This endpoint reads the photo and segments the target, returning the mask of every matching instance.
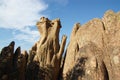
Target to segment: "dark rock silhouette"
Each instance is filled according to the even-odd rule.
[[[119,80],[120,78],[120,37],[120,13],[114,13],[113,11],[109,10],[104,15],[102,19],[98,19],[96,18],[83,25],[80,25],[80,23],[75,24],[72,32],[70,38],[70,42],[65,53],[65,56],[62,56],[64,52],[67,37],[64,34],[62,38],[61,44],[59,44],[59,36],[60,28],[62,27],[61,24],[60,19],[50,20],[48,18],[42,17],[39,22],[38,21],[36,25],[41,36],[39,40],[35,43],[29,51],[29,52],[25,51],[21,52],[21,48],[19,47],[15,50],[14,48],[15,42],[13,41],[7,46],[2,49],[0,55],[0,80]]]
[[[26,51],[22,53],[21,54],[21,50],[20,47],[17,48],[14,54],[14,48],[15,42],[11,42],[8,46],[3,48],[0,55],[0,80],[25,80],[25,74],[26,70],[27,58],[28,56],[26,55],[28,55]]]

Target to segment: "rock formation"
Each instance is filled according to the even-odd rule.
[[[107,11],[102,19],[97,19],[97,18],[90,21],[84,25],[81,26],[79,23],[75,24],[75,25],[71,34],[70,43],[67,49],[65,62],[64,65],[63,76],[65,80],[104,80],[119,80],[120,76],[120,52],[119,50],[120,46],[119,42],[120,40],[119,35],[120,37],[120,13],[114,13],[114,12],[110,10],[108,11]],[[74,65],[69,65],[72,63]],[[75,66],[78,65],[80,66]],[[75,70],[78,69],[77,71]],[[79,63],[76,63],[77,62]],[[71,76],[73,77],[70,77]]]
[[[0,55],[0,80],[25,80],[25,73],[26,69],[27,59],[28,55],[26,51],[25,50],[22,54],[21,51],[20,47],[17,48],[15,52],[14,53],[14,48],[15,42],[11,42],[8,46],[3,48]]]
[[[35,43],[35,44],[31,49],[28,56],[27,51],[21,52],[20,47],[18,47],[14,54],[14,42],[11,42],[9,46],[3,48],[0,55],[0,80],[35,80],[58,80],[59,76],[61,73],[62,68],[61,65],[62,54],[63,54],[66,42],[67,37],[64,34],[62,38],[61,44],[59,44],[59,33],[61,26],[60,20],[58,19],[57,19],[50,21],[48,18],[42,17],[38,23],[37,21],[37,27],[40,33],[41,37],[39,41]]]
[[[31,58],[30,57],[30,62],[35,65],[38,66],[38,70],[37,75],[39,75],[42,73],[38,71],[45,70],[41,72],[44,73],[44,79],[47,80],[58,80],[58,75],[59,77],[61,66],[60,68],[61,64],[61,61],[62,55],[64,51],[64,49],[66,42],[66,38],[68,38],[64,35],[63,35],[61,43],[61,45],[59,45],[59,33],[61,26],[60,20],[58,19],[57,19],[50,21],[48,18],[42,17],[38,23],[37,21],[37,27],[40,33],[41,37],[39,41],[33,46],[30,52]],[[31,63],[27,64],[29,65],[28,67],[30,70]],[[42,76],[38,76],[41,78],[43,78],[43,75],[40,75]],[[33,80],[35,79],[30,79]],[[29,78],[28,80],[30,80]]]
[[[120,41],[120,12],[116,13],[112,12],[114,11],[108,10],[104,15],[102,19],[100,19],[96,18],[83,25],[80,25],[80,23],[75,24],[72,31],[70,38],[70,41],[64,56],[62,56],[64,52],[67,37],[64,34],[62,38],[61,44],[59,44],[59,34],[61,26],[61,23],[59,19],[51,20],[47,19],[49,18],[42,17],[39,22],[38,21],[36,25],[40,34],[40,38],[32,47],[29,51],[29,53],[26,51],[21,52],[21,50],[19,46],[14,52],[14,47],[15,43],[14,41],[9,44],[8,46],[3,48],[0,54],[0,80],[119,80],[120,78]]]

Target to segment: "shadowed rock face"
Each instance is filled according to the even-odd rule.
[[[17,48],[15,52],[14,53],[14,48],[15,42],[11,42],[8,46],[3,48],[0,55],[0,80],[25,80],[25,73],[27,61],[27,53],[25,50],[22,54],[21,51],[20,47]]]
[[[43,17],[38,21],[36,25],[40,34],[40,38],[32,47],[29,52],[29,54],[25,51],[21,52],[21,51],[20,47],[17,48],[14,53],[14,48],[15,42],[12,42],[7,46],[3,48],[0,54],[0,80],[119,80],[120,76],[120,43],[120,13],[114,13],[114,12],[110,10],[105,13],[102,19],[98,19],[96,18],[83,25],[81,25],[78,23],[74,25],[70,38],[70,42],[67,48],[66,53],[63,60],[62,56],[63,55],[67,37],[63,35],[61,43],[59,45],[59,34],[61,26],[60,19],[50,20],[47,18]]]
[[[118,11],[118,13],[114,13],[114,12],[110,10],[105,13],[102,19],[94,19],[85,24],[81,26],[80,24],[75,24],[75,25],[71,34],[70,43],[67,50],[66,55],[66,57],[64,65],[63,76],[65,80],[73,80],[75,79],[74,78],[72,78],[77,75],[76,79],[74,80],[118,80],[120,77],[119,73],[120,75],[120,48],[119,50],[120,43],[119,45],[120,37],[119,39],[120,33],[120,15]],[[83,62],[85,63],[78,62],[80,63],[75,63],[79,60],[81,60],[81,58],[88,58]],[[75,67],[79,64],[81,65],[76,69],[78,69],[76,72]],[[82,73],[79,72],[79,70],[81,70],[82,67]],[[78,70],[79,73],[79,74],[80,75],[76,74]],[[74,75],[75,76],[72,77],[69,76],[73,75]],[[72,63],[74,65],[69,65]],[[71,73],[72,72],[74,73]]]

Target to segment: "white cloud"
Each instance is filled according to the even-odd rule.
[[[20,33],[20,34],[16,32],[18,31],[14,31],[13,33],[14,35],[14,39],[21,40],[22,40],[33,43],[37,40],[38,40],[39,36],[40,35],[38,31],[34,30],[32,30],[28,27],[27,27],[23,29],[22,29]]]
[[[39,34],[36,30],[32,30],[30,26],[32,26],[36,24],[36,20],[37,22],[41,16],[47,16],[40,13],[44,12],[43,11],[47,9],[48,5],[46,4],[41,0],[0,0],[0,28],[11,29],[19,30],[22,33],[17,34],[16,33],[14,37],[19,40],[20,37],[22,41],[23,40],[32,41],[39,36]],[[17,36],[19,37],[16,37]]]
[[[45,4],[40,0],[0,0],[0,27],[7,28],[15,28],[20,29],[25,27],[28,26],[34,25],[37,19],[38,20],[40,17],[40,16],[44,16],[42,14],[38,14],[47,8],[47,5]]]
[[[17,34],[19,35],[15,36],[15,39],[19,40],[23,40],[29,42],[34,42],[35,40],[33,39],[35,39],[34,36],[29,35],[29,36],[25,34]],[[31,38],[32,36],[33,38]]]

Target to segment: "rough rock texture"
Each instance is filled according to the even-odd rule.
[[[120,78],[120,37],[120,12],[116,13],[112,12],[114,11],[108,10],[104,15],[102,19],[98,19],[96,18],[83,25],[78,24],[80,23],[75,24],[72,32],[70,38],[70,42],[68,46],[66,51],[65,56],[61,57],[64,52],[67,37],[64,34],[62,38],[61,44],[59,44],[59,33],[61,26],[60,19],[50,20],[48,18],[42,17],[39,22],[38,21],[36,25],[40,33],[40,40],[37,41],[29,51],[29,55],[26,51],[21,52],[21,50],[19,46],[14,52],[14,48],[15,42],[11,42],[7,47],[4,47],[0,53],[0,80],[119,80]]]
[[[31,67],[32,64],[36,66],[38,69],[35,75],[35,76],[38,75],[40,76],[38,77],[44,80],[57,80],[59,75],[60,75],[61,65],[61,61],[62,55],[64,51],[64,49],[66,42],[66,38],[68,38],[64,35],[62,38],[61,45],[59,45],[59,33],[61,26],[60,20],[58,19],[57,19],[50,21],[48,18],[42,17],[38,23],[37,21],[37,27],[40,33],[41,37],[39,41],[34,45],[30,51],[31,58],[30,56],[29,60],[30,59],[28,64],[28,68],[27,69],[28,73],[31,73],[31,76],[35,74],[33,73],[35,72],[28,72],[32,69],[32,71],[34,71],[35,68],[32,68]],[[28,79],[29,80],[34,80],[33,76],[32,78]],[[43,75],[40,74],[42,73]]]
[[[104,61],[108,70],[109,75],[109,79],[112,80],[119,80],[120,78],[120,74],[119,76],[120,72],[120,37],[119,39],[120,35],[120,12],[116,13],[115,13],[112,11],[107,11],[102,19],[103,22],[105,27],[104,41],[105,47],[104,46],[105,50],[104,57]]]
[[[0,80],[57,80],[61,78],[62,77],[58,77],[61,75],[62,68],[61,63],[62,55],[64,51],[65,46],[67,37],[64,34],[62,38],[61,44],[59,44],[59,33],[61,26],[60,20],[58,19],[57,19],[50,21],[48,18],[42,17],[38,23],[37,21],[37,26],[41,36],[40,40],[34,44],[34,45],[29,52],[29,56],[26,51],[22,52],[21,51],[19,46],[14,53],[14,42],[11,42],[8,46],[3,48],[0,55]]]
[[[110,10],[111,11],[107,11],[102,19],[94,19],[90,21],[84,25],[81,26],[79,23],[75,24],[75,25],[72,32],[69,45],[67,49],[65,63],[64,62],[63,76],[64,80],[119,80],[120,78],[120,43],[119,45],[120,41],[120,13],[114,13],[114,12]],[[76,63],[77,62],[79,63]],[[71,65],[72,64],[74,65]]]
[[[58,19],[57,19],[50,21],[48,18],[42,17],[38,23],[37,21],[37,26],[41,36],[40,40],[34,44],[34,45],[29,52],[29,56],[26,51],[22,52],[22,54],[19,46],[14,53],[14,42],[11,42],[8,46],[3,48],[0,55],[0,80],[58,80],[60,77],[62,69],[61,64],[62,55],[64,51],[65,46],[67,37],[64,34],[62,38],[61,44],[59,44],[59,33],[61,26],[60,20]]]

